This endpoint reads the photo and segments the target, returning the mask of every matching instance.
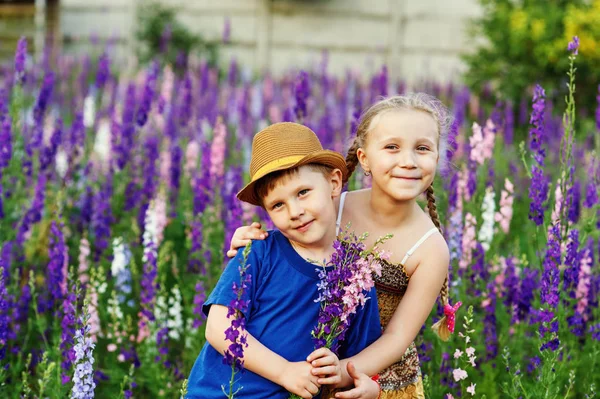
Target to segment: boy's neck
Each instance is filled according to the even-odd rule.
[[[333,247],[333,243],[335,239],[335,235],[331,235],[330,239],[323,239],[323,245],[315,245],[307,246],[295,241],[289,239],[290,243],[296,252],[303,258],[309,262],[313,263],[318,262],[327,262],[330,258],[334,251]]]

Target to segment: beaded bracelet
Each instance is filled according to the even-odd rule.
[[[377,383],[377,384],[379,388],[379,392],[377,398],[378,399],[382,398],[381,397],[382,390],[381,386],[379,382],[379,374],[375,374],[375,375],[371,377],[372,380]]]

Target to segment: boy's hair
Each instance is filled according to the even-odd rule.
[[[445,165],[448,134],[453,122],[453,116],[442,102],[433,96],[423,93],[409,93],[405,95],[395,96],[383,99],[374,104],[362,114],[356,132],[356,137],[348,151],[346,162],[348,173],[347,178],[349,179],[358,164],[357,150],[366,144],[368,133],[383,113],[395,110],[414,110],[424,112],[430,115],[436,124],[438,132],[438,149],[440,158],[437,165]],[[443,234],[439,217],[432,183],[426,190],[427,200],[427,208],[432,221],[439,231]],[[431,327],[444,340],[448,340],[450,333],[446,324],[446,315]],[[448,288],[448,277],[447,275],[440,292],[440,298],[443,305],[447,305],[449,301]]]
[[[333,172],[334,168],[326,165],[315,163],[311,163],[299,167],[281,170],[270,173],[257,181],[254,187],[255,195],[260,199],[262,208],[264,208],[263,200],[277,185],[281,183],[282,179],[287,178],[287,177],[298,173],[299,169],[304,166],[309,168],[312,171],[321,173],[327,179]]]

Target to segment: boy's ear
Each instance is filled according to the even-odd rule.
[[[342,173],[340,169],[334,169],[331,174],[330,180],[332,185],[332,197],[335,197],[341,195],[342,185]]]
[[[368,159],[365,152],[362,148],[358,148],[356,154],[359,162],[361,166],[364,171],[368,171],[370,170],[368,162]]]

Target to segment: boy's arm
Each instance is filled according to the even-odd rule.
[[[246,331],[248,347],[244,348],[244,368],[249,370],[267,379],[304,398],[310,399],[319,392],[319,386],[316,376],[311,375],[312,366],[307,362],[290,362],[266,347]],[[227,319],[228,307],[213,304],[209,311],[205,335],[207,340],[214,349],[223,355],[230,343],[225,338],[225,331],[230,325],[232,319]]]

